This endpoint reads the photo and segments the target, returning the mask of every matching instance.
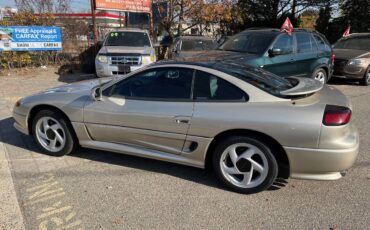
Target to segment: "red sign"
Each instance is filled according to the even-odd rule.
[[[343,37],[346,37],[350,35],[350,26],[348,26],[348,27],[343,34]]]
[[[123,11],[134,12],[144,12],[148,13],[151,12],[151,7],[152,1],[150,0],[95,0],[96,9],[107,10]]]
[[[287,32],[290,36],[293,31],[293,26],[289,18],[287,17],[280,30],[282,32]]]

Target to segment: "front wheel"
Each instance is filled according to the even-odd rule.
[[[62,156],[70,153],[74,150],[77,145],[77,142],[72,132],[72,128],[68,121],[59,113],[55,111],[49,110],[43,110],[38,112],[34,119],[32,124],[32,128],[33,134],[37,144],[46,154],[54,156]]]
[[[325,70],[321,68],[319,68],[315,70],[312,76],[312,78],[324,84],[327,82],[327,75]]]
[[[364,76],[360,83],[365,86],[366,86],[370,85],[370,65],[367,69],[367,71],[366,71]]]
[[[270,187],[277,177],[278,171],[278,165],[276,160],[269,147],[262,142],[253,138],[242,136],[235,136],[227,139],[216,146],[213,158],[213,167],[218,178],[225,186],[236,192],[248,194],[259,192],[265,190]]]

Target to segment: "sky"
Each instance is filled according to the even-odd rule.
[[[85,11],[90,9],[90,0],[73,0],[71,1],[72,9],[74,12]],[[16,7],[15,2],[14,0],[1,0],[0,3],[0,7],[2,7],[9,6],[14,8]]]

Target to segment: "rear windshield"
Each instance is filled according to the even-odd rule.
[[[334,46],[334,48],[341,49],[346,49],[365,50],[370,51],[370,36],[365,36],[367,37],[360,37],[344,38],[338,41]]]
[[[203,40],[197,39],[199,40],[193,39],[195,40],[184,40],[182,41],[181,50],[186,51],[199,51],[215,49],[216,47],[216,43],[210,40]]]
[[[248,32],[246,33],[242,33],[231,38],[227,40],[224,44],[219,47],[220,50],[239,52],[243,52],[255,54],[261,54],[265,52],[270,45],[273,40],[276,36],[277,35],[273,33],[257,32]]]
[[[138,47],[142,47],[146,46],[151,47],[150,43],[149,38],[147,33],[143,32],[134,32],[128,31],[130,32],[125,31],[127,32],[110,32],[107,37],[105,44],[105,46],[121,46]]]
[[[298,80],[294,79],[280,77],[271,73],[258,68],[254,68],[249,66],[245,66],[240,64],[227,63],[218,63],[213,65],[213,69],[214,68],[221,71],[238,78],[251,84],[262,90],[267,92],[273,95],[281,97],[280,92],[286,90],[293,88],[294,86],[298,84]]]

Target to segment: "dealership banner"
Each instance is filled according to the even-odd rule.
[[[152,1],[150,0],[95,0],[96,8],[96,9],[105,10],[127,11],[130,12],[142,12],[147,13],[151,12],[151,7]]]
[[[0,27],[0,51],[25,51],[48,50],[61,50],[62,46],[61,29],[58,27],[29,26],[28,26],[8,26],[4,27]]]

